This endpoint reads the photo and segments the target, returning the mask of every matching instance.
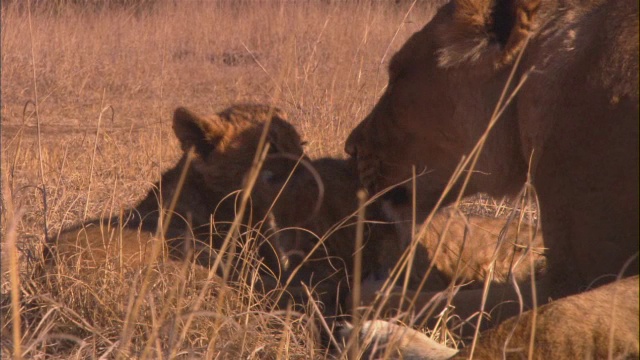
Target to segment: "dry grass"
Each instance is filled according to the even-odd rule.
[[[16,238],[22,302],[21,350],[25,358],[199,357],[210,358],[319,358],[327,356],[319,347],[309,314],[267,313],[264,301],[252,290],[239,285],[217,284],[201,305],[195,305],[206,276],[201,270],[175,265],[157,265],[132,333],[132,345],[122,348],[122,330],[129,315],[129,305],[140,289],[142,280],[135,272],[125,273],[110,270],[86,276],[71,269],[60,268],[45,281],[34,281],[46,232],[51,233],[76,222],[116,212],[137,202],[166,169],[174,164],[180,153],[170,129],[170,114],[176,106],[187,106],[202,113],[215,112],[234,102],[272,102],[285,110],[308,143],[308,154],[341,156],[343,142],[351,128],[370,110],[386,83],[386,62],[399,46],[422,25],[430,10],[429,2],[299,1],[157,1],[146,1],[144,7],[127,6],[133,1],[112,2],[123,6],[105,7],[81,6],[82,1],[59,1],[57,7],[25,2],[2,2],[2,239]],[[9,357],[18,344],[9,340],[16,329],[8,321],[9,265],[11,243],[3,240],[2,307],[2,355]],[[184,317],[196,311],[197,316],[187,324]],[[478,211],[490,211],[488,205],[480,203]]]

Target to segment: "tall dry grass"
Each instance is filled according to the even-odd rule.
[[[309,155],[342,155],[343,140],[356,123],[367,114],[386,84],[386,62],[411,33],[421,28],[431,11],[430,2],[324,1],[104,1],[100,7],[101,1],[3,2],[1,15],[2,117],[2,317],[2,356],[11,357],[19,351],[27,358],[197,357],[212,358],[320,358],[326,356],[309,324],[313,316],[288,312],[270,313],[252,290],[220,285],[208,297],[187,329],[183,315],[191,312],[204,276],[191,267],[158,268],[144,300],[130,347],[121,350],[122,330],[129,313],[128,306],[142,285],[139,276],[103,272],[87,277],[61,268],[48,282],[34,282],[46,232],[53,233],[75,222],[114,213],[139,201],[164,170],[173,165],[181,153],[170,129],[170,114],[176,106],[188,106],[201,113],[213,112],[237,102],[266,102],[282,107],[307,141]],[[11,326],[9,300],[11,285],[9,269],[19,270],[22,327]],[[18,258],[8,257],[15,244]],[[229,294],[218,302],[220,290]],[[18,268],[9,265],[15,259]]]
[[[415,7],[404,24],[403,19],[410,4],[397,5],[373,2],[338,2],[333,4],[317,1],[294,3],[285,1],[249,2],[244,3],[203,1],[159,2],[153,9],[137,16],[133,10],[85,11],[81,7],[71,6],[56,11],[33,14],[31,28],[24,10],[19,12],[16,6],[7,6],[2,14],[3,116],[5,124],[20,124],[24,102],[35,98],[34,73],[38,89],[40,114],[46,126],[95,127],[96,116],[106,104],[115,107],[114,127],[135,128],[166,122],[169,113],[177,104],[212,111],[230,103],[242,101],[273,102],[288,110],[302,130],[311,140],[311,151],[318,153],[340,153],[343,136],[368,111],[386,82],[385,62],[406,37],[422,25],[420,7]]]
[[[10,289],[9,272],[10,252],[3,251],[3,337],[2,356],[15,356],[19,351],[26,357],[83,358],[129,356],[157,358],[163,356],[222,358],[303,358],[324,356],[302,315],[268,313],[252,291],[228,287],[228,301],[221,303],[208,296],[198,315],[186,330],[181,315],[193,310],[193,300],[202,285],[196,269],[159,269],[142,304],[130,348],[122,350],[120,342],[133,295],[141,289],[141,277],[105,272],[88,274],[62,268],[47,282],[34,282],[45,236],[71,224],[133,205],[177,158],[180,152],[170,130],[170,114],[176,106],[187,106],[205,114],[238,102],[267,102],[285,109],[308,142],[311,155],[342,154],[342,141],[355,123],[366,114],[386,82],[385,62],[407,36],[422,26],[421,13],[429,10],[417,6],[403,23],[409,4],[301,2],[156,1],[147,6],[95,6],[82,1],[52,2],[2,2],[2,209],[3,239],[16,238],[22,327],[11,326],[8,296]],[[3,250],[14,249],[12,242],[3,241]],[[21,339],[9,341],[14,334]]]

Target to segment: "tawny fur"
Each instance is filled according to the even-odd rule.
[[[527,179],[531,179],[539,197],[541,219],[548,257],[548,273],[537,285],[539,303],[578,293],[586,288],[612,281],[621,273],[625,276],[638,274],[638,163],[638,1],[578,1],[561,0],[540,2],[512,1],[458,0],[442,8],[429,24],[410,38],[392,59],[389,68],[390,84],[370,114],[353,131],[346,142],[346,151],[357,158],[361,181],[372,191],[378,191],[411,178],[414,167],[420,175],[416,180],[416,205],[419,215],[431,211],[462,157],[469,154],[486,129],[510,74],[511,66],[495,66],[502,61],[507,63],[523,50],[522,57],[507,95],[512,93],[518,81],[527,77],[509,107],[504,110],[487,139],[466,190],[467,194],[484,192],[497,196],[516,194]],[[609,322],[605,314],[597,313],[594,317],[558,319],[558,323],[546,322],[536,325],[537,333],[553,330],[571,337],[576,322],[587,321],[586,328],[593,329],[596,322]],[[630,304],[637,298],[620,300],[621,324],[613,324],[614,329],[626,329],[625,319],[638,319],[638,309]],[[534,353],[542,353],[546,346],[559,358],[573,357],[569,350],[545,338],[534,347]],[[601,354],[607,342],[587,337],[580,345],[584,354]],[[621,356],[638,356],[638,338],[616,337],[614,343],[629,341]],[[573,298],[586,309],[600,306],[601,297],[585,294]],[[499,344],[488,334],[479,341],[478,351],[494,351]],[[531,306],[530,286],[523,286],[525,306]],[[444,203],[453,200],[461,184],[459,180]],[[527,19],[512,10],[521,5]],[[523,34],[530,38],[526,48]],[[592,336],[603,336],[602,332],[593,332]],[[490,293],[488,303],[496,300]]]
[[[475,282],[475,287],[482,284],[493,268],[493,282],[506,283],[511,275],[517,282],[525,282],[531,278],[530,260],[526,256],[532,256],[531,262],[535,265],[535,272],[543,273],[545,266],[543,235],[527,223],[510,222],[506,219],[464,215],[443,210],[435,215],[427,227],[425,233],[419,239],[421,247],[429,257],[429,262],[415,261],[413,268],[414,274],[425,274],[431,261],[436,269],[450,280],[462,283]]]
[[[428,222],[412,226],[413,208],[404,204],[400,205],[383,197],[381,209],[387,217],[392,218],[396,226],[398,237],[404,248],[412,242],[418,246],[412,268],[413,276],[421,279],[431,266],[445,281],[444,286],[438,285],[436,278],[432,287],[428,281],[424,290],[440,291],[452,281],[459,284],[466,283],[466,288],[480,286],[492,271],[492,282],[504,283],[510,280],[521,282],[531,279],[532,270],[537,274],[543,273],[546,266],[546,259],[544,255],[544,243],[541,230],[525,221],[517,219],[496,218],[465,214],[458,210],[446,208],[435,212]],[[397,260],[390,257],[392,265]],[[416,213],[415,217],[420,218],[421,213]]]

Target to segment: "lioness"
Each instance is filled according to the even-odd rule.
[[[548,276],[537,283],[538,303],[578,293],[585,289],[615,280],[618,274],[638,274],[638,123],[638,2],[627,0],[556,1],[458,0],[445,5],[423,29],[412,36],[394,56],[389,64],[389,84],[372,112],[351,132],[344,149],[357,159],[361,181],[372,191],[378,191],[411,178],[414,165],[418,174],[415,195],[407,185],[400,188],[416,198],[418,213],[430,212],[463,156],[471,154],[477,143],[482,149],[473,169],[466,165],[464,170],[473,170],[464,192],[470,194],[482,191],[498,196],[514,194],[527,179],[528,174],[538,193],[544,237],[548,248]],[[615,335],[629,324],[614,323],[610,342],[583,340],[589,354],[602,354],[606,345],[613,356],[638,356],[638,329],[635,325],[632,339]],[[584,319],[559,319],[559,331],[571,336],[572,327],[582,321],[609,324],[612,318],[608,313],[598,312]],[[622,322],[638,319],[638,309],[628,302],[638,302],[636,298],[619,298]],[[542,353],[541,346],[556,358],[569,357],[571,353],[546,338],[532,350]],[[478,351],[499,350],[500,342],[487,333],[477,345]],[[585,308],[599,306],[600,296],[585,294],[565,301],[583,303]],[[522,286],[525,303],[532,304],[528,286]],[[536,334],[547,331],[548,321],[536,325]],[[628,281],[624,284],[638,290],[637,281]],[[457,195],[453,190],[444,200],[449,201]],[[463,181],[458,180],[454,189],[461,189]],[[517,331],[513,336],[522,338],[527,335]],[[487,308],[495,299],[490,292]],[[501,333],[504,326],[490,334]]]
[[[90,269],[110,263],[130,268],[136,268],[143,264],[150,264],[167,257],[181,259],[186,256],[185,249],[191,248],[195,253],[195,260],[202,265],[209,265],[212,254],[210,249],[220,247],[229,225],[236,216],[236,197],[232,194],[242,189],[245,176],[251,168],[256,153],[262,151],[260,139],[267,123],[269,123],[265,144],[269,144],[269,152],[301,156],[303,152],[300,137],[281,110],[267,105],[253,104],[244,104],[230,107],[215,115],[202,116],[184,108],[176,108],[173,117],[173,130],[180,142],[184,154],[175,166],[164,173],[161,179],[136,206],[123,212],[119,216],[92,220],[64,231],[52,237],[48,257]],[[157,244],[157,250],[153,252],[153,244]],[[267,255],[276,260],[276,255]]]

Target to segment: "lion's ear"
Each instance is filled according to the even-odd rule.
[[[535,29],[536,18],[541,0],[457,0],[453,5],[452,23],[453,27],[442,28],[441,35],[444,39],[444,47],[439,50],[439,64],[445,67],[457,65],[466,61],[475,61],[482,56],[490,44],[497,44],[500,48],[500,52],[495,61],[496,66],[510,64],[517,55],[524,47],[528,38]]]
[[[183,107],[180,107],[175,110],[173,120],[173,130],[180,142],[183,151],[188,151],[191,147],[195,148],[196,153],[205,158],[210,152],[214,150],[219,143],[230,130],[230,125],[218,116],[214,115],[205,117],[199,115]]]

